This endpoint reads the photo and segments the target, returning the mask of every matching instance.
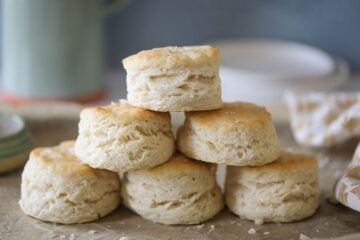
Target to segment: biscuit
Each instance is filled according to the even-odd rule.
[[[221,88],[219,74],[219,65],[220,59],[218,49],[212,46],[190,46],[188,47],[172,47],[158,48],[142,51],[123,60],[123,65],[127,72],[127,89],[128,93],[127,98],[130,104],[136,106],[156,111],[166,112],[171,111],[176,112],[217,109],[222,106],[221,93]]]
[[[218,213],[222,209],[224,204],[221,191],[215,180],[216,165],[196,161],[188,159],[180,153],[175,153],[171,159],[162,165],[150,169],[134,171],[125,173],[123,178],[122,195],[125,205],[141,216],[154,222],[171,225],[184,224],[196,224],[208,220]]]
[[[57,146],[52,147],[38,148],[32,151],[24,169],[22,176],[20,206],[23,212],[28,215],[41,220],[66,224],[80,223],[93,221],[110,213],[120,204],[120,181],[117,173],[104,170],[94,169],[83,163],[74,155],[74,141],[66,141]]]
[[[271,117],[264,107],[260,107],[252,103],[240,102],[235,102],[231,103],[224,103],[223,109],[209,111],[195,112],[187,112],[184,126],[178,129],[177,140],[177,145],[179,150],[188,157],[203,161],[221,164],[240,166],[252,165],[250,166],[262,165],[276,160],[280,154],[280,146]]]
[[[175,151],[175,147],[169,113],[163,113],[155,112],[132,106],[126,103],[115,103],[105,107],[98,107],[86,108],[80,113],[79,132],[75,147],[75,153],[80,159],[94,168],[98,168],[105,169],[117,172],[122,172],[139,169],[153,167],[163,163],[168,160]]]
[[[227,166],[227,173],[225,191],[225,200],[229,210],[238,215],[247,219],[252,220],[259,224],[266,222],[290,222],[300,220],[310,216],[314,214],[320,203],[320,189],[318,181],[318,165],[317,161],[314,157],[307,155],[298,153],[282,152],[280,158],[274,162],[267,165],[255,167],[245,167]]]

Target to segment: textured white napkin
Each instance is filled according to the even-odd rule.
[[[343,92],[333,93],[312,92],[308,93],[288,93],[285,98],[289,109],[291,127],[295,138],[298,144],[315,147],[327,147],[335,145],[354,137],[360,136],[360,92],[345,93]]]
[[[340,179],[335,186],[335,197],[339,202],[348,207],[360,212],[360,142],[351,162]]]

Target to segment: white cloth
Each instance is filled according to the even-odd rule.
[[[339,202],[348,207],[360,212],[360,142],[356,150],[353,158],[351,162],[340,179],[336,184],[335,189],[335,197]]]
[[[360,92],[344,93],[345,92],[332,93],[312,92],[310,93],[288,93],[286,96],[286,101],[289,109],[290,117],[290,122],[293,133],[296,140],[299,144],[314,147],[327,147],[335,145],[354,137],[360,136]]]

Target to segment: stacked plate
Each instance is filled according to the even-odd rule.
[[[31,138],[29,132],[23,119],[16,115],[9,113],[0,113],[0,173],[2,173],[14,169],[19,166],[23,164],[27,159],[31,148]]]
[[[349,73],[347,64],[340,59],[332,57],[323,51],[314,47],[292,42],[273,40],[253,39],[251,40],[229,40],[217,42],[213,44],[220,49],[221,55],[221,61],[220,76],[222,81],[223,97],[223,101],[230,101],[241,100],[254,102],[260,104],[281,103],[284,91],[307,91],[311,90],[328,91],[335,89],[347,79]]]

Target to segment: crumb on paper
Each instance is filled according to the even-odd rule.
[[[93,235],[98,232],[95,230],[91,230],[87,232],[89,233],[87,234]]]
[[[248,234],[255,234],[256,232],[257,231],[253,228],[251,228],[248,230]]]
[[[329,157],[325,156],[321,157],[319,157],[318,160],[319,168],[323,168],[327,166],[330,162],[330,161]]]
[[[128,240],[128,237],[124,236],[122,237],[120,237],[119,240]]]
[[[335,196],[331,195],[332,196],[329,196],[325,199],[327,199],[329,203],[334,204],[335,205],[340,203],[336,200]]]
[[[267,232],[264,232],[263,235],[269,235],[271,233]]]
[[[303,240],[310,240],[310,238],[304,234],[300,234],[300,238],[298,239]]]
[[[204,224],[200,224],[202,225],[197,225],[196,228],[198,229],[202,229],[204,226]]]
[[[215,226],[213,225],[211,225],[209,230],[208,233],[210,233],[215,230]]]
[[[339,178],[343,173],[343,171],[341,170],[336,170],[334,173],[334,178]]]

